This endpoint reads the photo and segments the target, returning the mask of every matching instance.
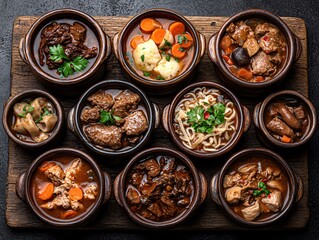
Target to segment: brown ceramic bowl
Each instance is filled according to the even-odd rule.
[[[59,93],[66,95],[72,95],[77,94],[85,87],[103,76],[105,69],[105,61],[110,57],[112,48],[111,45],[110,37],[104,33],[103,29],[94,18],[80,11],[72,9],[60,9],[49,12],[37,19],[25,36],[20,40],[19,47],[19,52],[22,59],[30,68],[35,78],[49,87],[59,90]],[[53,21],[65,20],[72,20],[81,22],[88,26],[95,35],[99,44],[98,47],[98,53],[93,64],[90,68],[83,70],[83,73],[77,77],[72,77],[65,79],[61,79],[56,73],[56,77],[49,74],[44,71],[42,66],[38,63],[38,56],[35,56],[34,49],[39,47],[34,45],[36,38],[44,26],[45,26]],[[69,87],[72,87],[72,91],[70,91]]]
[[[158,126],[159,122],[159,110],[157,105],[153,104],[145,94],[138,88],[134,85],[128,82],[119,80],[107,80],[96,84],[87,90],[80,98],[78,102],[69,112],[67,122],[68,127],[80,140],[83,144],[96,153],[104,156],[113,157],[121,157],[136,153],[139,150],[149,141],[152,131]],[[148,130],[143,134],[143,138],[135,145],[129,148],[125,149],[113,150],[111,149],[98,147],[91,142],[86,136],[83,130],[81,120],[80,118],[82,109],[84,108],[88,97],[92,94],[96,92],[101,89],[127,89],[137,94],[141,97],[141,101],[144,105],[147,113],[149,124]]]
[[[44,91],[40,90],[32,89],[34,90],[27,90],[9,98],[4,105],[4,108],[2,118],[3,127],[10,138],[17,144],[24,148],[32,150],[38,149],[42,149],[51,146],[59,141],[63,134],[64,126],[64,111],[57,99],[52,95]],[[12,129],[13,108],[15,104],[26,99],[31,98],[36,98],[38,97],[44,97],[48,99],[53,105],[56,111],[56,114],[58,118],[56,125],[49,138],[39,143],[35,142],[28,142],[20,140],[15,134]]]
[[[29,205],[35,214],[42,220],[56,227],[73,227],[80,226],[87,223],[98,214],[98,212],[102,205],[106,203],[109,199],[111,194],[111,179],[108,173],[101,170],[94,160],[90,156],[83,152],[77,149],[69,148],[57,148],[46,152],[41,155],[32,162],[28,170],[21,174],[17,180],[16,187],[16,193],[18,197],[28,205]],[[42,163],[48,160],[61,155],[66,155],[71,156],[78,157],[85,161],[90,165],[97,175],[100,187],[100,192],[94,204],[90,208],[89,210],[78,216],[71,219],[60,219],[52,217],[44,213],[38,205],[36,201],[32,195],[31,180],[34,173],[37,168]]]
[[[141,152],[132,158],[122,171],[116,178],[114,182],[114,192],[115,198],[119,205],[124,208],[125,211],[132,220],[138,224],[145,227],[150,228],[157,229],[172,228],[177,226],[181,224],[190,218],[199,206],[202,204],[206,197],[207,193],[207,183],[206,179],[202,173],[197,170],[189,158],[183,154],[175,150],[167,148],[161,147],[156,147],[148,149]],[[130,208],[125,196],[126,179],[129,172],[132,166],[133,166],[138,162],[150,156],[156,156],[159,155],[164,155],[173,157],[181,162],[186,165],[192,174],[194,181],[194,191],[193,198],[187,210],[182,213],[171,220],[159,222],[152,221],[141,217],[134,213]]]
[[[214,64],[217,73],[222,80],[230,87],[236,91],[236,93],[248,96],[257,96],[262,93],[272,90],[285,80],[286,77],[294,62],[298,60],[300,56],[302,48],[300,40],[288,27],[281,18],[272,13],[259,9],[250,9],[245,11],[244,11],[237,14],[228,19],[223,25],[220,30],[211,37],[208,44],[208,53],[209,57]],[[250,19],[252,18],[259,18],[263,19],[279,28],[285,37],[287,42],[287,52],[286,59],[280,71],[276,74],[272,80],[261,82],[249,82],[239,79],[229,71],[223,60],[220,45],[221,40],[224,35],[229,24],[237,21]]]
[[[221,85],[217,83],[211,82],[198,82],[200,83],[195,83],[185,88],[176,95],[171,104],[168,105],[164,108],[162,118],[162,123],[165,129],[171,136],[174,141],[180,149],[189,154],[199,158],[214,158],[225,154],[232,150],[242,137],[244,133],[248,131],[251,123],[249,110],[244,106],[240,102],[238,98],[229,90]],[[208,153],[203,151],[197,151],[190,149],[183,145],[178,135],[175,131],[173,126],[174,118],[174,111],[178,103],[183,99],[184,95],[198,87],[214,88],[217,89],[229,99],[233,102],[238,114],[237,119],[237,129],[232,138],[224,147],[222,147],[217,151]]]
[[[113,51],[116,57],[119,61],[124,72],[131,81],[141,87],[147,92],[152,94],[159,95],[173,92],[190,81],[194,76],[197,66],[201,60],[205,52],[205,48],[206,44],[204,35],[197,31],[190,21],[176,12],[168,9],[160,8],[156,9],[149,9],[140,13],[132,18],[124,27],[121,31],[114,36],[113,41]],[[147,17],[156,18],[169,19],[182,22],[186,27],[187,31],[191,34],[194,40],[194,56],[188,68],[175,78],[169,80],[159,81],[154,81],[139,75],[127,61],[126,58],[125,46],[131,31],[139,24],[142,19]]]
[[[210,189],[212,200],[223,209],[230,218],[236,222],[243,225],[247,227],[264,227],[268,225],[273,224],[278,221],[284,218],[291,209],[292,209],[296,202],[300,201],[303,195],[303,184],[302,180],[299,175],[292,170],[284,159],[277,154],[267,149],[263,148],[249,148],[251,149],[246,149],[239,152],[230,157],[219,172],[216,173],[213,177],[210,184]],[[288,196],[286,198],[280,211],[271,217],[264,220],[256,221],[248,221],[238,215],[234,212],[226,201],[224,196],[223,187],[223,179],[229,168],[234,162],[247,156],[255,156],[257,155],[262,156],[266,156],[272,159],[277,163],[286,174],[289,180]]]
[[[309,141],[316,131],[318,123],[317,120],[317,112],[310,100],[301,94],[295,91],[289,90],[284,90],[272,94],[268,96],[265,100],[260,103],[256,105],[253,114],[253,118],[254,124],[257,130],[257,135],[262,142],[268,146],[278,148],[294,148],[299,147],[303,145]],[[289,97],[299,100],[306,108],[309,115],[309,125],[307,130],[299,142],[289,143],[285,143],[280,141],[276,139],[270,134],[265,125],[264,118],[264,113],[269,104],[276,99],[280,98],[284,98]]]

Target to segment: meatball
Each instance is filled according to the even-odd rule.
[[[145,116],[143,111],[139,110],[135,112],[131,114],[127,117],[125,118],[125,122],[123,126],[123,130],[125,131],[126,135],[130,136],[134,135],[135,136],[139,135],[148,129],[148,122]]]
[[[88,97],[88,101],[89,101],[94,105],[95,105],[99,108],[105,110],[109,110],[112,106],[114,103],[113,97],[109,94],[104,91],[100,90]]]
[[[112,106],[113,115],[116,116],[123,118],[124,118],[130,114],[130,112],[136,109],[140,100],[140,96],[128,90],[125,90],[115,97],[115,101],[113,107]]]

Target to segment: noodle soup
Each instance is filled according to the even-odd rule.
[[[219,90],[214,88],[198,87],[190,92],[185,94],[182,100],[175,107],[173,118],[174,121],[173,126],[175,132],[185,147],[191,150],[210,153],[218,151],[228,144],[232,139],[238,128],[238,112],[232,101]]]

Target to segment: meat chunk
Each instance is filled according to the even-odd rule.
[[[226,174],[228,175],[225,175],[223,182],[223,187],[226,188],[233,187],[237,181],[241,179],[241,177],[239,173],[237,173],[233,175]]]
[[[232,203],[238,203],[238,202],[241,198],[242,192],[242,188],[237,186],[234,186],[234,187],[227,189],[225,195],[227,202]]]
[[[140,96],[139,95],[128,90],[125,90],[115,97],[115,101],[113,107],[112,106],[113,114],[114,116],[118,116],[119,117],[124,118],[130,114],[133,110],[137,109],[138,104],[140,100]]]
[[[302,106],[298,106],[300,107],[294,108],[294,113],[297,119],[302,119],[306,118],[306,115],[304,110]]]
[[[84,207],[81,203],[76,200],[72,201],[70,201],[70,205],[73,210],[76,211],[83,209]]]
[[[284,190],[282,186],[278,181],[274,180],[270,180],[269,182],[268,180],[266,184],[270,187],[276,189],[280,190],[278,191],[282,191]]]
[[[282,54],[278,53],[280,52],[274,52],[276,53],[272,53],[268,55],[269,57],[269,61],[275,65],[280,65],[283,59]]]
[[[84,193],[84,198],[93,200],[95,199],[97,194],[98,194],[98,188],[97,184],[93,183],[91,183],[86,189]]]
[[[70,26],[70,33],[72,36],[74,41],[76,41],[85,42],[86,38],[86,34],[87,30],[85,26],[82,24],[78,22],[74,22],[72,26]]]
[[[274,66],[270,61],[268,55],[262,51],[261,51],[258,53],[252,58],[251,63],[252,69],[252,73],[258,75],[264,75],[266,76],[274,72],[275,70]]]
[[[93,143],[104,147],[108,147],[112,149],[117,149],[121,148],[122,144],[121,143],[122,133],[121,129],[113,125],[111,126],[106,126],[102,124],[98,123],[92,123],[85,127],[84,131],[87,136]]]
[[[260,37],[266,34],[266,33],[279,34],[279,30],[271,24],[267,23],[261,23],[263,24],[258,24],[255,29],[254,32],[254,34],[258,37]]]
[[[53,184],[57,186],[64,182],[63,181],[65,174],[63,170],[60,165],[56,164],[50,167],[44,172],[45,176],[49,178],[53,183]]]
[[[161,170],[159,165],[155,159],[150,159],[145,162],[145,167],[148,172],[148,174],[150,177],[154,177],[158,175],[160,173],[160,169]]]
[[[230,25],[226,30],[226,31],[236,42],[238,44],[241,46],[244,44],[248,37],[252,37],[253,36],[253,32],[251,28],[242,21],[239,22],[235,24],[231,23]]]
[[[97,56],[98,48],[96,47],[89,48],[82,43],[80,42],[71,42],[73,43],[68,43],[65,47],[64,51],[66,55],[69,59],[73,59],[78,56],[80,56],[87,59],[93,58]]]
[[[266,53],[269,53],[276,52],[282,47],[284,43],[282,41],[279,37],[278,34],[275,34],[270,32],[264,35],[264,36],[260,38],[259,43],[260,48]]]
[[[163,212],[159,204],[157,203],[154,203],[150,204],[147,208],[148,210],[158,217],[159,217],[163,216]]]
[[[276,117],[271,120],[271,121],[266,124],[267,129],[274,133],[275,134],[282,136],[285,135],[289,137],[293,137],[294,135],[294,133],[292,129],[285,123],[277,117]]]
[[[131,204],[140,204],[140,193],[135,189],[131,187],[130,187],[127,192],[127,195],[126,195]]]
[[[65,194],[61,194],[56,197],[50,202],[44,203],[46,204],[41,205],[41,208],[48,209],[52,209],[56,207],[61,207],[65,209],[68,209],[71,205],[71,203],[67,195]]]
[[[165,173],[171,173],[175,170],[176,166],[176,163],[174,159],[169,159],[163,167],[162,170]]]
[[[98,91],[90,96],[89,96],[87,100],[91,102],[91,103],[99,108],[104,110],[108,110],[113,106],[114,102],[112,95],[109,94],[102,90],[100,90]]]
[[[125,118],[125,122],[123,126],[124,132],[125,130],[126,135],[131,136],[136,136],[141,134],[148,129],[148,122],[143,111],[141,110],[139,110],[134,112]]]
[[[248,207],[245,208],[241,210],[241,211],[243,215],[246,220],[251,221],[258,217],[260,214],[260,207],[259,200],[257,200],[252,206]]]
[[[243,46],[245,49],[246,47],[249,57],[251,57],[257,53],[259,51],[260,47],[256,39],[254,38],[250,38],[246,40]]]
[[[270,210],[274,212],[278,212],[281,206],[282,206],[282,202],[281,193],[280,191],[275,190],[266,197],[261,200]]]
[[[92,108],[90,107],[84,108],[81,113],[81,117],[80,117],[82,121],[87,122],[92,122],[97,121],[100,117],[100,110],[96,106]]]

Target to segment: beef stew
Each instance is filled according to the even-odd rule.
[[[125,197],[132,212],[142,218],[157,222],[161,222],[170,220],[176,218],[188,209],[192,201],[194,193],[194,181],[191,171],[181,162],[170,156],[159,155],[155,157],[151,156],[145,159],[140,161],[132,167],[127,176],[125,190],[126,188]]]
[[[253,18],[245,21],[232,22],[226,29],[226,33],[221,40],[220,47],[222,50],[222,57],[225,64],[232,74],[244,81],[253,82],[259,82],[270,81],[281,69],[286,59],[287,43],[284,35],[276,26],[265,20],[258,18]]]
[[[38,208],[45,214],[53,218],[62,219],[71,219],[79,216],[88,211],[94,204],[100,193],[100,183],[95,172],[89,163],[78,157],[76,158],[70,155],[60,155],[42,163],[35,171],[31,179],[31,194]]]

